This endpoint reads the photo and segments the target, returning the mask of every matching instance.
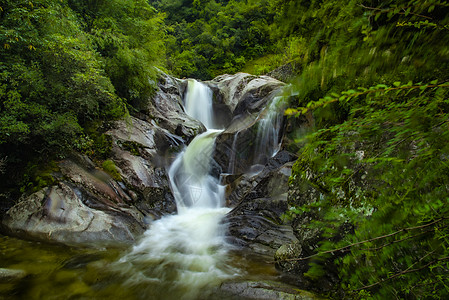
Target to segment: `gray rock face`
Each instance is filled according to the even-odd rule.
[[[205,130],[204,126],[198,121],[192,118],[185,113],[183,106],[183,100],[187,85],[187,81],[178,79],[161,73],[158,83],[158,90],[153,98],[148,101],[147,106],[143,108],[139,118],[148,122],[154,122],[160,127],[165,129],[173,135],[181,137],[186,141],[190,140],[195,136]]]
[[[9,299],[13,298],[13,291],[18,288],[25,283],[22,282],[27,279],[26,278],[28,274],[25,271],[17,269],[0,268],[0,299]]]
[[[288,209],[287,201],[288,179],[290,175],[293,156],[285,152],[281,152],[273,158],[259,174],[252,176],[244,175],[236,179],[240,183],[234,183],[235,188],[227,193],[229,194],[227,198],[231,205],[237,203],[235,208],[228,214],[227,219],[230,236],[230,241],[234,244],[244,248],[249,248],[256,254],[269,257],[273,257],[274,253],[282,244],[289,243],[296,240],[291,227],[282,220],[282,216]]]
[[[0,268],[0,283],[8,282],[12,282],[17,281],[23,278],[27,275],[25,271],[21,270],[12,269]]]
[[[235,116],[242,113],[243,109],[242,107],[247,107],[254,110],[264,104],[260,100],[266,98],[271,92],[284,85],[285,84],[271,77],[265,76],[256,76],[245,73],[238,73],[234,75],[225,74],[217,77],[207,84],[217,87],[223,99],[223,102],[228,106]],[[237,106],[242,106],[238,110]],[[253,101],[257,98],[259,101]]]
[[[231,300],[233,295],[236,299],[271,299],[294,300],[315,300],[322,299],[315,295],[306,291],[298,290],[297,287],[278,282],[268,281],[249,281],[245,282],[226,282],[221,285],[220,290],[228,294]]]
[[[168,213],[176,212],[175,202],[170,190],[166,169],[181,145],[180,137],[176,136],[154,124],[143,121],[135,118],[131,118],[131,122],[132,126],[128,126],[125,121],[117,121],[116,128],[107,132],[112,141],[112,147],[111,156],[117,167],[122,179],[122,182],[132,203],[141,211],[147,215],[156,218]]]
[[[258,157],[256,141],[258,134],[258,121],[265,116],[263,108],[276,96],[280,94],[284,83],[267,76],[255,76],[244,73],[238,73],[234,75],[223,75],[216,78],[208,84],[217,87],[219,91],[219,97],[229,108],[232,113],[232,119],[229,123],[224,132],[217,137],[217,145],[214,158],[216,162],[220,165],[224,173],[243,173],[248,172],[251,166],[259,159],[264,162],[269,158]]]
[[[95,243],[97,245],[106,245],[114,241],[120,241],[125,242],[133,240],[135,235],[143,231],[143,227],[134,223],[132,213],[138,214],[137,211],[126,210],[125,206],[123,210],[109,206],[109,212],[91,208],[83,203],[83,197],[80,191],[60,182],[57,186],[50,187],[45,190],[40,191],[24,199],[8,211],[3,223],[12,233],[20,234],[41,240],[50,240],[72,245]]]

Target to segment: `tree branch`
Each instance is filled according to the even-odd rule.
[[[377,251],[381,249],[390,245],[404,241],[410,239],[414,238],[419,236],[433,231],[434,230],[428,230],[414,235],[403,238],[404,239],[395,240],[391,242],[387,243],[375,248],[367,248],[361,250],[365,251]]]
[[[345,252],[349,251],[352,247],[356,246],[370,242],[387,238],[398,234],[404,232],[419,229],[425,228],[431,226],[440,222],[443,220],[447,219],[447,217],[443,217],[430,223],[418,226],[406,228],[397,231],[386,235],[380,236],[351,244],[340,248],[326,251],[317,253],[306,257],[289,259],[279,260],[280,261],[300,261],[307,260],[309,259],[320,255],[333,253],[338,252]]]
[[[403,275],[406,274],[419,271],[424,269],[435,263],[439,262],[440,261],[449,260],[449,256],[448,256],[430,262],[423,266],[419,268],[415,269],[410,269],[410,267],[405,270],[390,276],[375,283],[370,285],[364,286],[360,288],[354,290],[354,291],[358,291],[371,288],[380,284],[387,281]]]
[[[362,4],[359,4],[359,6],[366,9],[371,10],[379,11],[381,13],[385,13],[393,11],[393,9],[383,9],[371,7],[368,7]],[[423,15],[414,13],[413,12],[409,12],[408,14],[432,20],[434,18],[427,16]],[[397,14],[405,15],[408,13],[404,12],[397,12]],[[403,10],[405,10],[411,7],[412,6],[410,6],[401,8]]]

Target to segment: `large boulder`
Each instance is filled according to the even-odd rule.
[[[93,243],[98,246],[121,242],[129,242],[134,240],[135,236],[143,231],[143,222],[135,222],[136,217],[144,217],[138,211],[132,210],[125,206],[121,210],[118,204],[108,207],[107,211],[91,208],[84,203],[95,198],[86,199],[81,191],[75,187],[71,187],[66,183],[60,182],[59,184],[47,188],[22,199],[19,203],[9,210],[3,220],[3,224],[10,233],[46,241],[55,241],[71,245],[89,244]],[[105,207],[103,202],[98,205]]]
[[[173,135],[167,130],[159,127],[153,122],[149,123],[136,118],[131,118],[131,127],[126,121],[117,121],[114,129],[109,130],[106,134],[110,136],[112,141],[111,157],[115,164],[127,193],[136,207],[148,216],[158,218],[162,215],[176,211],[176,207],[174,199],[169,186],[169,181],[167,173],[167,168],[182,145],[182,139],[178,136]]]
[[[203,124],[187,115],[183,107],[184,97],[187,87],[187,80],[178,79],[163,73],[161,73],[158,79],[157,86],[158,87],[154,95],[146,104],[146,106],[142,107],[140,113],[137,114],[139,118],[148,122],[153,122],[160,127],[165,129],[173,135],[182,137],[185,141],[189,141],[198,134],[206,130]]]
[[[223,100],[222,100],[230,109],[233,113],[233,116],[240,114],[246,109],[253,110],[258,109],[260,112],[260,107],[264,105],[264,98],[266,104],[266,97],[275,90],[283,86],[285,84],[269,76],[256,76],[245,73],[239,73],[232,75],[227,74],[216,77],[211,81],[205,83],[212,87],[216,86]]]
[[[223,173],[244,173],[249,172],[252,165],[258,163],[264,164],[269,158],[265,153],[260,153],[257,142],[260,134],[261,120],[267,115],[266,107],[275,97],[280,95],[285,84],[273,78],[266,76],[255,76],[244,73],[238,73],[234,75],[223,75],[218,77],[207,83],[212,88],[216,87],[218,90],[218,98],[227,105],[232,114],[232,118],[224,131],[217,138],[214,160],[220,165]]]
[[[229,205],[236,205],[234,209],[227,215],[226,220],[229,232],[229,240],[233,244],[246,249],[251,249],[254,254],[264,256],[271,259],[278,248],[282,245],[296,240],[290,225],[284,222],[282,217],[288,208],[287,200],[288,184],[288,180],[291,173],[292,161],[295,157],[286,152],[280,152],[278,155],[272,158],[262,171],[254,175],[248,174],[235,178],[233,182],[228,185],[228,193],[227,200]]]
[[[266,280],[267,281],[255,281],[233,282],[226,282],[220,285],[220,291],[231,298],[236,297],[239,299],[255,299],[260,300],[265,299],[300,300],[317,300],[323,299],[309,292],[301,290],[294,286],[284,283]]]

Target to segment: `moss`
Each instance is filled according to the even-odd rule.
[[[102,163],[102,167],[104,171],[110,175],[111,175],[112,178],[118,181],[122,180],[121,179],[121,175],[118,168],[112,160],[107,160]]]
[[[59,167],[55,161],[51,161],[45,165],[39,164],[30,164],[27,168],[23,177],[22,184],[20,189],[21,193],[33,193],[42,189],[47,186],[53,185],[58,180],[54,177],[54,173],[59,172]]]

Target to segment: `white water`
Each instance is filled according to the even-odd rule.
[[[188,91],[185,98],[185,105],[186,113],[190,116],[202,122],[207,129],[214,129],[214,122],[212,104],[212,98],[213,94],[211,89],[204,84],[195,80],[191,79],[188,82]]]
[[[222,207],[224,200],[224,187],[219,184],[219,179],[209,175],[214,147],[215,137],[222,131],[218,130],[209,130],[204,133],[197,136],[184,151],[180,153],[170,168],[169,175],[173,193],[176,201],[179,214],[184,214],[185,210],[189,208],[218,208]]]
[[[177,204],[178,214],[165,217],[152,223],[151,227],[146,231],[140,243],[133,247],[132,252],[121,259],[122,264],[128,266],[128,270],[134,274],[128,279],[127,284],[140,285],[145,282],[157,289],[165,289],[159,292],[148,293],[154,297],[169,299],[176,299],[177,295],[182,295],[181,299],[194,299],[208,287],[216,286],[222,281],[235,275],[235,271],[226,266],[226,254],[229,248],[224,238],[225,228],[221,221],[225,215],[230,209],[222,207],[224,202],[224,187],[219,184],[219,179],[210,175],[211,164],[215,138],[222,131],[211,129],[214,125],[212,106],[212,93],[208,87],[196,81],[190,80],[186,97],[186,112],[203,123],[208,130],[204,133],[199,135],[180,153],[172,164],[168,172],[173,193]]]
[[[231,151],[229,160],[228,171],[229,174],[233,174],[235,170],[235,164],[237,149],[237,143],[239,132],[240,131],[237,131],[234,136],[233,142],[231,147]]]
[[[278,96],[273,99],[266,109],[262,113],[265,115],[259,120],[256,142],[256,146],[255,150],[259,158],[263,159],[265,155],[265,157],[270,158],[274,156],[280,150],[281,144],[279,138],[281,128],[283,120],[283,115],[281,112],[284,107],[284,101],[282,96]],[[257,161],[254,163],[266,163],[261,161]]]

